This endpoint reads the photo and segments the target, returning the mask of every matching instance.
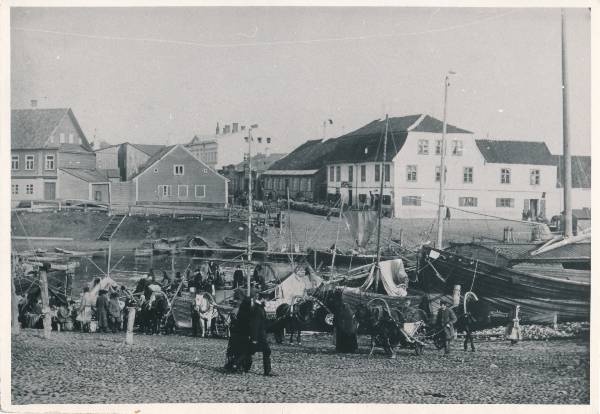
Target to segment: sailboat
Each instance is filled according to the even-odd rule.
[[[563,114],[563,129],[565,173],[563,174],[565,203],[564,237],[555,237],[547,241],[521,244],[479,243],[453,244],[446,250],[441,249],[441,237],[438,237],[438,247],[423,246],[419,257],[418,268],[419,286],[429,291],[451,294],[457,284],[478,296],[479,301],[473,304],[475,314],[489,321],[493,315],[509,315],[516,306],[520,306],[521,322],[526,323],[552,323],[572,321],[590,321],[591,233],[587,230],[576,236],[572,236],[570,199],[571,163],[569,145],[565,59],[564,12],[562,22]],[[444,224],[439,220],[440,232]],[[440,207],[443,202],[440,196]]]

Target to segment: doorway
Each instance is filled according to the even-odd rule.
[[[52,182],[45,182],[44,185],[44,199],[47,200],[55,200],[56,198],[56,183]]]

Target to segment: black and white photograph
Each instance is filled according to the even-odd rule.
[[[404,411],[426,403],[431,410],[510,409],[543,406],[546,412],[594,412],[598,408],[591,282],[593,12],[599,11],[597,0],[509,8],[501,5],[403,4],[174,4],[31,3],[14,1],[3,4],[3,84],[2,127],[4,263],[3,294],[2,409],[8,412],[94,412],[96,406],[112,412],[146,413],[155,404],[234,404],[238,413],[276,402],[279,412],[293,409],[324,410],[319,404],[347,404],[338,410],[373,406]]]

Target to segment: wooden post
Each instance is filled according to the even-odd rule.
[[[460,303],[460,298],[461,286],[459,285],[454,285],[453,296],[453,306],[458,306]]]
[[[44,336],[45,339],[49,339],[51,331],[51,318],[49,302],[48,284],[47,277],[46,268],[42,267],[39,272],[40,274],[42,305],[43,324]]]
[[[126,330],[126,344],[131,345],[133,344],[133,331],[135,319],[136,308],[134,307],[128,307],[127,329]]]
[[[12,255],[12,273],[11,278],[12,304],[11,308],[12,312],[12,334],[20,334],[20,325],[18,319],[18,305],[15,285],[14,284],[14,279],[16,275],[16,265],[15,261],[17,256]]]

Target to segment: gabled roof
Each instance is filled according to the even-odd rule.
[[[556,165],[552,155],[544,142],[525,141],[495,140],[482,139],[476,141],[477,146],[487,163],[512,164],[541,165]]]
[[[140,144],[127,143],[130,145],[145,153],[150,156],[154,155],[166,147],[163,145]]]
[[[252,169],[255,171],[263,171],[268,169],[271,165],[285,156],[287,154],[280,153],[276,153],[267,155],[260,153],[252,157]],[[245,161],[239,163],[235,165],[235,171],[244,171],[246,163]]]
[[[416,132],[443,133],[443,122],[426,114],[417,114],[400,117],[392,117],[388,119],[388,129],[391,133],[400,132],[408,132],[412,131]],[[378,134],[382,135],[385,128],[385,119],[379,119],[373,121],[366,125],[356,130],[343,136],[365,135]],[[472,134],[472,132],[457,127],[453,125],[447,124],[446,129],[446,133],[465,133]]]
[[[12,149],[39,149],[48,147],[48,140],[65,116],[69,116],[73,124],[83,139],[84,144],[80,146],[87,151],[92,151],[88,146],[87,140],[76,119],[70,108],[56,108],[54,109],[15,109],[11,111],[11,145]],[[58,147],[59,143],[57,142],[53,147]]]
[[[107,182],[107,177],[102,171],[94,169],[85,169],[63,168],[59,169],[64,172],[74,176],[84,181],[92,183],[101,182]]]
[[[131,179],[132,180],[143,173],[143,172],[149,168],[158,161],[165,155],[173,149],[177,145],[173,145],[169,146],[165,146],[149,158],[144,165],[141,166],[137,173],[132,176]]]
[[[591,156],[571,156],[571,163],[572,188],[591,188]],[[558,187],[562,188],[563,184],[563,155],[554,155],[554,159],[557,166],[558,182]]]
[[[319,169],[325,165],[329,154],[335,147],[335,139],[324,141],[317,139],[319,140],[310,140],[302,144],[289,154],[271,165],[268,170],[314,170]]]

